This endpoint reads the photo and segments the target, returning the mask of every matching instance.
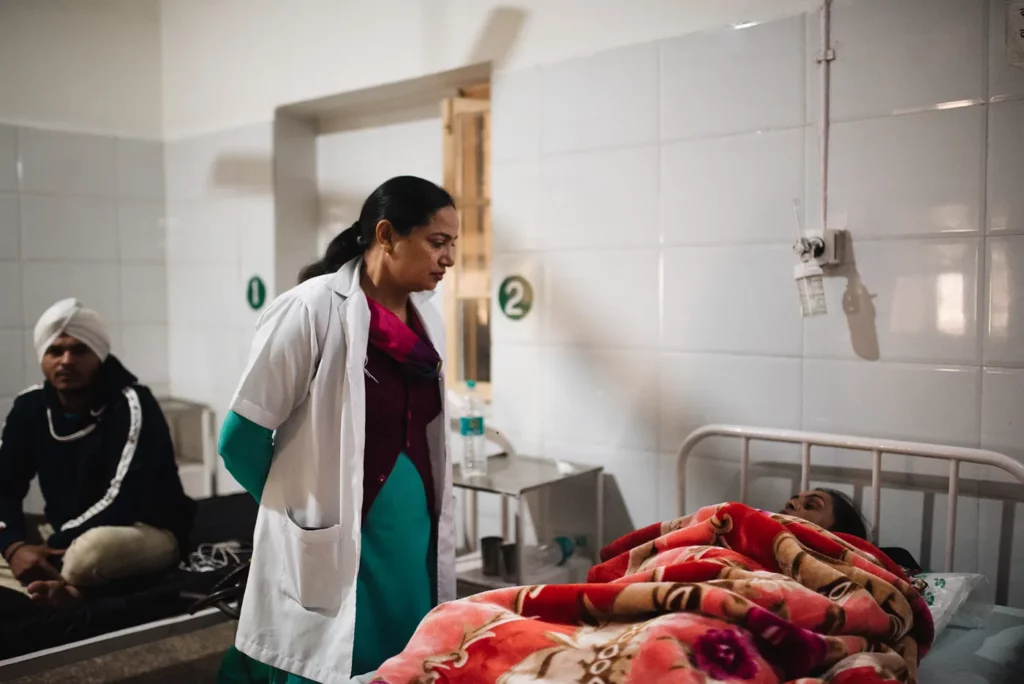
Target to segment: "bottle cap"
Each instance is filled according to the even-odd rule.
[[[476,381],[474,380],[467,380],[466,382],[467,388],[472,389],[476,388]]]
[[[561,566],[572,556],[574,547],[573,541],[567,537],[563,536],[559,536],[554,539],[555,545],[561,550],[562,556],[561,560],[556,564]]]

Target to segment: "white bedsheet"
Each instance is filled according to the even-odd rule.
[[[919,684],[1021,684],[1024,680],[1024,610],[998,606],[993,609],[983,628],[971,630],[950,626],[940,636],[931,652],[923,659],[919,672]]]

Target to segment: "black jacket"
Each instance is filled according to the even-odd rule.
[[[55,549],[65,549],[80,534],[97,526],[123,526],[141,523],[169,530],[177,537],[182,551],[187,550],[187,540],[195,512],[195,503],[185,495],[179,477],[168,426],[158,402],[115,357],[109,356],[100,370],[101,405],[84,416],[66,416],[52,387],[48,384],[26,391],[16,399],[4,425],[0,447],[0,552],[26,536],[22,504],[32,479],[37,475],[45,503],[45,517],[55,531],[47,543]]]

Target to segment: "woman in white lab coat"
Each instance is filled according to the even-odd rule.
[[[251,355],[222,430],[219,449],[230,472],[260,501],[254,551],[236,642],[237,650],[266,667],[265,681],[341,682],[376,669],[383,661],[402,650],[421,619],[437,602],[454,599],[455,587],[451,478],[440,351],[444,349],[442,321],[428,298],[452,265],[459,224],[450,194],[427,180],[400,176],[384,183],[367,198],[358,221],[332,241],[323,259],[304,269],[300,284],[277,298],[261,316]],[[220,679],[233,681],[227,664]]]

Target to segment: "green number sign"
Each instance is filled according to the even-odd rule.
[[[266,291],[265,286],[261,278],[257,276],[253,276],[247,283],[246,295],[249,306],[254,310],[259,310],[265,302],[266,296]]]
[[[523,318],[530,312],[533,302],[533,290],[531,284],[521,276],[510,276],[503,281],[499,288],[499,304],[503,313],[510,319],[519,320]]]

